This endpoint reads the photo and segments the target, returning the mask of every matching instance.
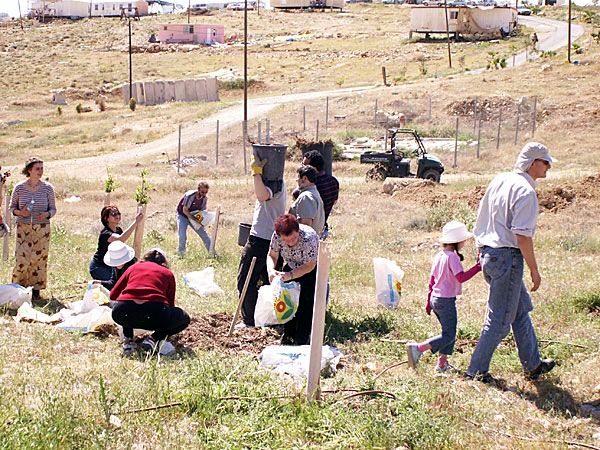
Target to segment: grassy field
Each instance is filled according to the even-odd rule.
[[[406,80],[389,87],[329,100],[329,116],[346,115],[324,127],[324,100],[282,106],[268,113],[273,140],[291,145],[297,137],[314,137],[314,121],[321,119],[321,136],[342,145],[355,136],[382,137],[384,124],[373,124],[374,102],[384,111],[402,111],[424,135],[453,137],[456,106],[470,105],[474,97],[491,100],[490,119],[484,127],[486,142],[478,159],[472,146],[460,151],[456,168],[451,151],[437,153],[447,167],[440,186],[403,187],[391,195],[383,193],[381,183],[364,183],[366,167],[355,161],[334,162],[334,174],[341,182],[341,197],[331,216],[331,294],[326,323],[326,341],[343,351],[342,365],[334,376],[322,379],[323,400],[309,404],[302,397],[304,381],[260,370],[257,355],[261,347],[250,342],[261,334],[209,335],[170,358],[122,358],[116,334],[82,335],[35,323],[16,323],[7,309],[0,318],[0,448],[137,448],[275,448],[361,449],[366,448],[600,448],[599,423],[585,413],[585,405],[600,401],[598,344],[600,340],[598,274],[600,260],[597,132],[600,116],[597,75],[600,47],[587,32],[581,41],[580,65],[565,65],[565,51],[527,63],[523,68],[470,74],[443,69],[444,43],[407,42],[407,33],[389,34],[407,18],[386,5],[352,5],[345,14],[277,14],[266,12],[253,19],[252,73],[260,73],[263,84],[251,96],[380,83],[381,65],[407,64]],[[520,100],[537,96],[535,139],[548,144],[559,161],[539,187],[541,206],[536,243],[543,281],[534,298],[533,318],[543,355],[558,360],[553,372],[538,382],[524,381],[512,339],[505,339],[493,358],[491,372],[501,380],[495,387],[464,380],[459,373],[434,374],[435,358],[426,354],[416,372],[405,366],[404,342],[436,335],[439,324],[423,312],[428,274],[442,224],[456,216],[471,223],[483,188],[494,173],[511,168],[519,148],[532,136],[530,123],[514,143],[514,118]],[[0,101],[0,160],[3,166],[18,166],[32,153],[50,161],[123,151],[175,131],[178,123],[199,127],[202,119],[240,99],[240,90],[222,91],[219,105],[175,104],[130,110],[111,97],[107,111],[76,114],[75,105],[90,99],[72,98],[60,116],[49,102],[49,89],[70,86],[97,91],[105,80],[113,84],[126,81],[125,27],[115,21],[83,21],[26,29],[0,29],[3,48],[0,81],[6,90]],[[238,223],[251,219],[253,201],[251,179],[243,174],[241,135],[236,127],[221,131],[222,162],[216,166],[212,137],[188,144],[182,154],[206,158],[178,176],[163,154],[134,159],[124,154],[109,168],[119,185],[112,198],[129,224],[137,207],[132,197],[142,168],[149,170],[152,187],[143,248],[159,245],[169,253],[178,284],[177,302],[200,323],[209,323],[215,313],[233,314],[237,301],[236,276],[241,248],[236,244]],[[82,164],[77,172],[46,171],[56,190],[60,210],[53,222],[47,313],[82,297],[89,277],[87,265],[96,245],[106,166]],[[190,235],[188,256],[176,258],[175,206],[181,195],[201,178],[210,181],[209,209],[220,205],[224,212],[214,259],[207,257],[199,239]],[[241,67],[239,46],[223,51],[207,49],[185,54],[168,54],[136,62],[147,78],[183,77],[224,67]],[[465,284],[463,297],[458,303],[459,325],[457,348],[451,363],[464,371],[479,335],[488,288],[480,276]],[[405,272],[403,298],[398,308],[390,311],[375,304],[372,258],[377,256],[395,259]],[[183,274],[211,266],[223,294],[201,298],[183,284]],[[235,34],[241,30],[241,14],[221,12],[192,20],[223,21]],[[460,43],[457,50],[485,65],[488,44]],[[332,57],[331,48],[347,51],[381,51],[383,56],[367,56],[359,65],[354,58]],[[286,35],[313,36],[308,41],[296,40],[276,53],[263,46]],[[142,19],[135,39],[141,44],[161,19]],[[409,55],[418,49],[431,56],[426,77]],[[505,106],[502,145],[495,149],[498,104]],[[462,133],[472,140],[476,135],[468,110],[460,117]],[[1,262],[1,282],[10,282],[13,257]],[[289,161],[285,169],[288,188],[293,185],[297,162]],[[465,251],[467,265],[474,261],[476,250],[472,244]],[[302,106],[308,110],[310,125],[302,130]],[[385,391],[383,395],[349,395],[366,390]],[[361,33],[379,37],[377,50]],[[64,203],[72,195],[81,197],[81,203]],[[508,56],[512,42],[500,42]],[[15,170],[10,181],[23,179]],[[260,338],[275,343],[275,336]]]

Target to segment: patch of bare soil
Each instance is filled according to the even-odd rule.
[[[444,201],[461,201],[467,203],[471,208],[476,209],[484,195],[487,186],[477,186],[465,191],[451,194],[440,192],[441,186],[426,180],[400,179],[390,184],[387,180],[384,184],[384,192],[396,196],[400,196],[404,199],[409,198],[418,199],[419,203],[431,206]],[[559,212],[580,200],[587,200],[600,201],[600,174],[587,176],[577,183],[563,183],[559,185],[543,187],[538,190],[538,199],[540,211]]]
[[[525,117],[531,114],[534,104],[530,98],[523,97],[516,99],[509,96],[497,96],[493,97],[471,97],[466,99],[454,101],[448,104],[445,109],[450,116],[471,117],[477,116],[483,121],[497,120],[500,114],[509,117],[516,116],[517,112]]]
[[[216,313],[198,317],[193,317],[187,329],[173,338],[173,344],[178,347],[199,348],[207,350],[214,350],[229,354],[238,354],[242,352],[257,355],[268,345],[277,343],[279,334],[275,328],[244,328],[234,330],[231,336],[227,336],[232,319],[231,315],[224,313]]]

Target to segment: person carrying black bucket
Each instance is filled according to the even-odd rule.
[[[248,238],[243,248],[238,270],[237,283],[239,295],[241,295],[253,256],[257,257],[242,304],[242,312],[243,322],[237,325],[237,328],[249,326],[254,326],[254,312],[258,296],[258,291],[261,286],[269,283],[266,263],[271,238],[274,231],[274,221],[285,212],[286,200],[286,192],[283,180],[263,180],[263,169],[267,163],[266,159],[261,160],[256,154],[251,164],[251,168],[256,199],[252,222]]]

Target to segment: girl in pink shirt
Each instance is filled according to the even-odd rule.
[[[434,258],[429,283],[429,288],[426,309],[427,314],[434,312],[442,327],[442,334],[421,343],[410,342],[406,346],[409,366],[415,368],[418,361],[423,353],[428,350],[439,354],[436,371],[443,372],[452,368],[447,359],[453,352],[456,338],[457,317],[456,302],[456,297],[462,294],[462,284],[470,279],[481,270],[479,261],[465,273],[462,264],[463,256],[459,251],[464,247],[466,240],[473,236],[462,222],[452,221],[443,226],[442,235],[439,241],[442,245],[442,249]]]

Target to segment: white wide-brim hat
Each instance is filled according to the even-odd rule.
[[[112,267],[116,267],[124,264],[130,261],[134,258],[135,252],[133,248],[124,243],[120,241],[114,241],[108,245],[108,250],[103,259],[106,265]]]
[[[445,244],[458,243],[466,240],[472,237],[474,235],[467,231],[466,225],[458,221],[453,220],[449,222],[443,227],[442,231],[442,235],[438,242]]]

